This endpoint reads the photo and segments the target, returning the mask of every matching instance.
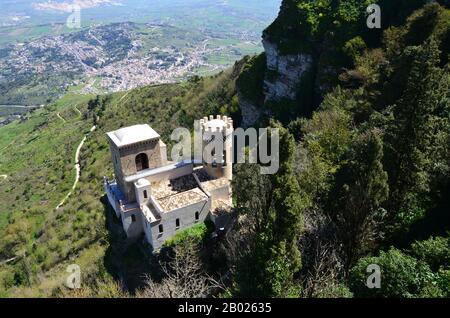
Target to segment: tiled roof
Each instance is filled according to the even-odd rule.
[[[192,173],[175,179],[158,182],[152,184],[152,195],[157,201],[163,210],[167,212],[205,200],[209,197],[198,187],[198,184]]]
[[[216,216],[220,216],[225,215],[231,212],[232,211],[232,207],[229,203],[225,202],[224,201],[219,199],[220,200],[216,200],[215,205],[213,208],[213,210],[214,211],[210,212]]]
[[[158,202],[161,206],[166,212],[171,211],[203,201],[208,199],[207,195],[202,191],[198,188],[194,188],[194,189],[184,192],[167,197],[158,200]]]
[[[229,185],[230,185],[230,181],[226,178],[223,178],[215,179],[208,175],[204,168],[200,168],[202,169],[198,169],[194,172],[197,176],[202,185],[203,189],[209,192],[216,189]]]
[[[191,190],[198,187],[198,185],[195,179],[192,174],[189,174],[176,179],[161,181],[162,182],[153,183],[151,187],[152,191],[152,195],[157,199],[161,199],[172,195]]]

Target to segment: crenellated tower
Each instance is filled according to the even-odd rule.
[[[232,151],[233,137],[233,121],[230,117],[218,115],[214,118],[211,114],[211,116],[200,119],[200,125],[195,129],[198,129],[197,133],[201,133],[202,139],[202,150],[216,138],[219,136],[223,142],[223,151],[220,153],[211,153],[212,158],[212,162],[208,162],[203,155],[202,160],[205,170],[211,177],[218,178],[224,177],[232,181],[232,161],[233,155]]]

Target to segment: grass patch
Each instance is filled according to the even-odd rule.
[[[172,247],[180,244],[188,240],[192,239],[197,242],[201,242],[208,238],[212,228],[210,223],[206,221],[207,222],[197,224],[191,227],[181,231],[171,238],[164,243],[164,247]]]

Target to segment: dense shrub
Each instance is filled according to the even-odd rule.
[[[356,297],[405,297],[407,298],[419,296],[428,285],[433,283],[434,276],[430,268],[426,263],[419,261],[395,248],[392,248],[386,252],[381,251],[379,257],[365,257],[359,260],[355,267],[350,271],[349,284],[350,288]],[[370,264],[377,264],[381,270],[381,288],[377,288],[369,289],[366,285],[366,281],[369,274],[366,270]]]

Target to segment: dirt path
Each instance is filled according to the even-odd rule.
[[[63,206],[75,189],[78,183],[80,176],[81,172],[81,168],[79,162],[79,160],[80,152],[89,134],[86,134],[80,143],[77,149],[75,156],[75,161],[76,177],[73,185],[72,188],[58,205],[55,209],[57,210],[62,206]],[[120,102],[127,97],[130,92],[129,90],[126,94],[124,94],[116,104],[116,105]],[[96,127],[95,125],[90,129],[90,133],[94,131],[95,131]],[[59,116],[59,113],[57,113],[57,116],[64,120],[63,118]]]
[[[58,205],[55,209],[58,210],[61,206],[65,205],[64,204],[73,192],[78,184],[81,172],[81,168],[79,162],[80,153],[83,146],[89,134],[88,134],[83,137],[83,138],[78,147],[76,151],[75,158],[75,163],[76,175],[74,183],[71,190],[70,190],[64,198]],[[94,131],[95,131],[96,127],[95,125],[90,129],[90,133]]]
[[[16,139],[12,140],[9,144],[4,147],[5,148],[0,149],[0,152],[7,149],[7,148],[13,144],[16,140],[14,140]]]
[[[56,114],[58,118],[62,120],[64,124],[65,122],[66,124],[66,120],[60,116],[59,112],[56,113],[58,114]]]
[[[74,106],[74,110],[78,112],[79,116],[82,116],[82,114],[78,108],[76,107],[78,106]]]
[[[6,175],[0,175],[0,178],[3,180],[5,180],[9,177]]]
[[[22,105],[0,105],[0,107],[9,108],[28,108],[32,109],[35,108],[39,108],[42,106],[34,105],[28,105],[30,106]]]
[[[116,104],[117,107],[117,104],[123,100],[123,99],[127,97],[130,92],[130,89],[127,93],[126,91],[126,95],[125,93]]]
[[[11,262],[19,258],[19,257],[23,257],[21,256],[17,256],[15,257],[1,261],[0,264],[1,265],[3,265]]]

